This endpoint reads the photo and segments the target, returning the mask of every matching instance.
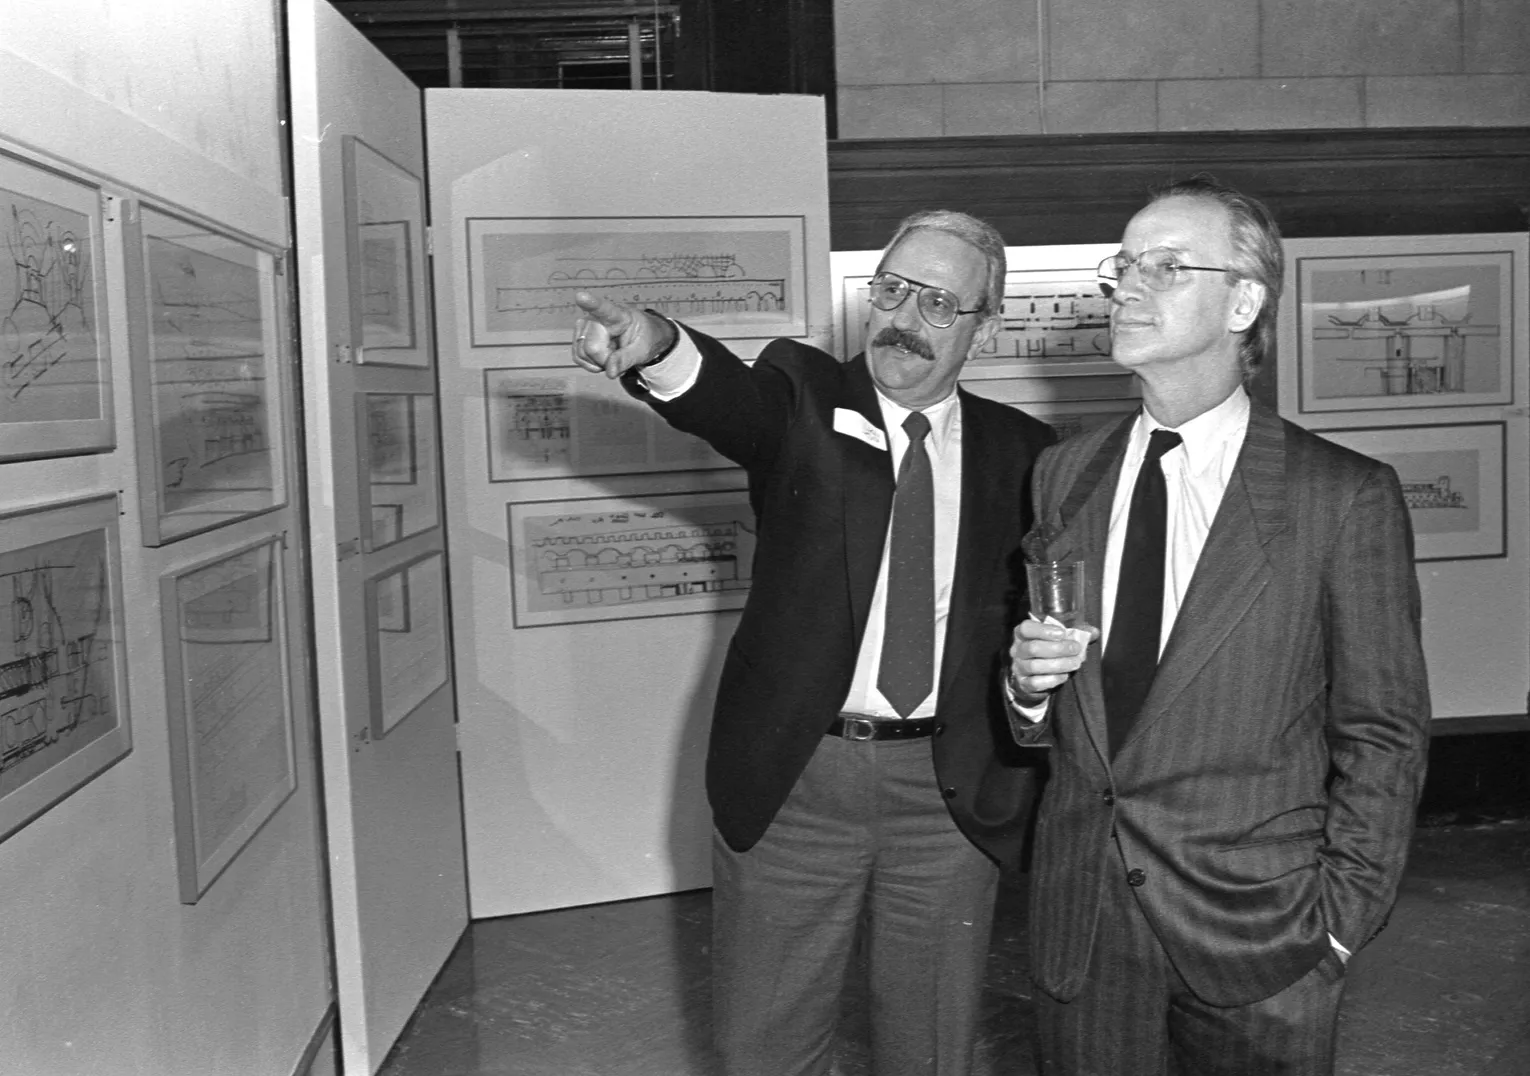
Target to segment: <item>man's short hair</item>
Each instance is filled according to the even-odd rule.
[[[1284,276],[1284,258],[1280,232],[1271,212],[1261,201],[1223,184],[1208,174],[1202,173],[1162,186],[1152,192],[1151,202],[1173,197],[1190,197],[1212,201],[1224,207],[1229,213],[1233,253],[1231,270],[1225,277],[1231,285],[1241,278],[1263,285],[1265,296],[1259,314],[1240,340],[1239,355],[1245,379],[1251,378],[1265,360],[1275,350],[1277,317]]]
[[[1002,309],[1005,276],[1007,268],[1004,239],[991,225],[966,213],[943,209],[916,211],[902,220],[882,255],[882,262],[908,234],[917,230],[932,230],[952,235],[978,250],[985,258],[987,272],[984,292],[979,301],[981,311],[996,316]]]

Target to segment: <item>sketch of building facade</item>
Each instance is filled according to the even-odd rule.
[[[620,529],[569,537],[545,536],[533,542],[538,593],[545,599],[555,598],[565,604],[598,604],[612,602],[637,602],[748,588],[739,560],[741,522]]]
[[[1451,489],[1452,482],[1448,475],[1443,475],[1432,481],[1403,481],[1402,486],[1404,500],[1410,510],[1431,508],[1462,509],[1469,507],[1463,492]]]
[[[1328,325],[1314,328],[1315,340],[1361,340],[1384,341],[1383,354],[1340,355],[1336,361],[1364,364],[1364,369],[1378,375],[1377,387],[1380,395],[1417,395],[1467,392],[1467,346],[1469,337],[1498,338],[1501,329],[1496,325],[1471,325],[1471,313],[1453,321],[1432,304],[1418,304],[1399,316],[1390,316],[1380,307],[1371,308],[1352,320],[1344,320],[1336,314],[1327,315]]]
[[[1108,359],[1110,354],[1109,335],[1109,301],[1094,283],[1020,280],[1011,279],[1006,283],[1002,329],[979,354],[978,359],[1072,361]]]

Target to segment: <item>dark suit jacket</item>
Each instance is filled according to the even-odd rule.
[[[1311,970],[1329,949],[1328,932],[1355,951],[1380,929],[1396,896],[1425,767],[1429,698],[1419,636],[1419,597],[1412,557],[1412,532],[1394,469],[1301,430],[1255,402],[1244,444],[1142,710],[1112,764],[1108,754],[1098,641],[1089,647],[1084,666],[1057,692],[1041,726],[1014,725],[1022,741],[1053,740],[1051,772],[1039,812],[1030,925],[1034,978],[1051,996],[1068,1001],[1085,982],[1102,886],[1128,884],[1176,967],[1199,998],[1216,1005],[1246,1004],[1275,993]],[[1094,581],[1101,579],[1110,510],[1132,417],[1065,442],[1041,456],[1034,480],[1038,518],[1066,528],[1053,547],[1059,559],[1085,558]],[[1089,622],[1100,624],[1100,587],[1090,593]]]
[[[881,430],[882,418],[864,356],[844,364],[813,348],[788,340],[773,341],[750,368],[718,343],[692,330],[704,360],[693,388],[668,404],[648,397],[631,377],[627,384],[676,428],[698,435],[746,470],[758,529],[751,591],[721,672],[707,762],[707,788],[716,826],[732,849],[747,850],[764,833],[846,698],[883,554],[895,484],[888,453],[833,429],[835,408],[852,410]],[[1000,760],[1000,750],[1019,756],[1008,736],[996,676],[1016,616],[1015,551],[1030,522],[1028,478],[1033,457],[1053,438],[1049,427],[1027,415],[962,391],[963,484],[954,581],[938,693],[935,767],[953,818],[974,844],[999,861],[1019,850],[1033,786],[1032,771]]]

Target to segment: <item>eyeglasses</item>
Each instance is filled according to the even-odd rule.
[[[1181,282],[1180,273],[1193,270],[1231,273],[1236,271],[1228,268],[1185,265],[1178,260],[1178,255],[1168,248],[1156,247],[1141,252],[1134,258],[1121,252],[1103,260],[1096,269],[1100,287],[1106,296],[1111,295],[1128,269],[1135,265],[1142,281],[1148,288],[1157,291],[1168,290]]]
[[[873,306],[884,311],[892,311],[901,306],[911,292],[917,292],[916,305],[921,316],[931,327],[948,328],[962,315],[982,312],[982,307],[965,310],[959,308],[959,300],[956,295],[945,289],[902,277],[889,272],[880,272],[870,281],[870,298]]]

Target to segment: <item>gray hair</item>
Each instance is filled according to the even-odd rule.
[[[918,230],[928,230],[946,233],[972,246],[984,256],[986,264],[986,282],[979,309],[986,314],[997,315],[1002,311],[1005,278],[1007,267],[1004,240],[997,230],[984,221],[959,211],[938,209],[915,212],[902,220],[882,255],[882,262],[909,233]]]
[[[1200,174],[1159,187],[1152,192],[1151,203],[1174,197],[1198,198],[1220,204],[1229,213],[1232,248],[1232,272],[1225,275],[1230,285],[1244,278],[1261,285],[1265,293],[1261,309],[1239,344],[1239,357],[1245,380],[1252,378],[1266,358],[1274,354],[1278,308],[1284,280],[1284,258],[1280,232],[1271,212],[1261,201],[1225,185],[1206,173]]]

